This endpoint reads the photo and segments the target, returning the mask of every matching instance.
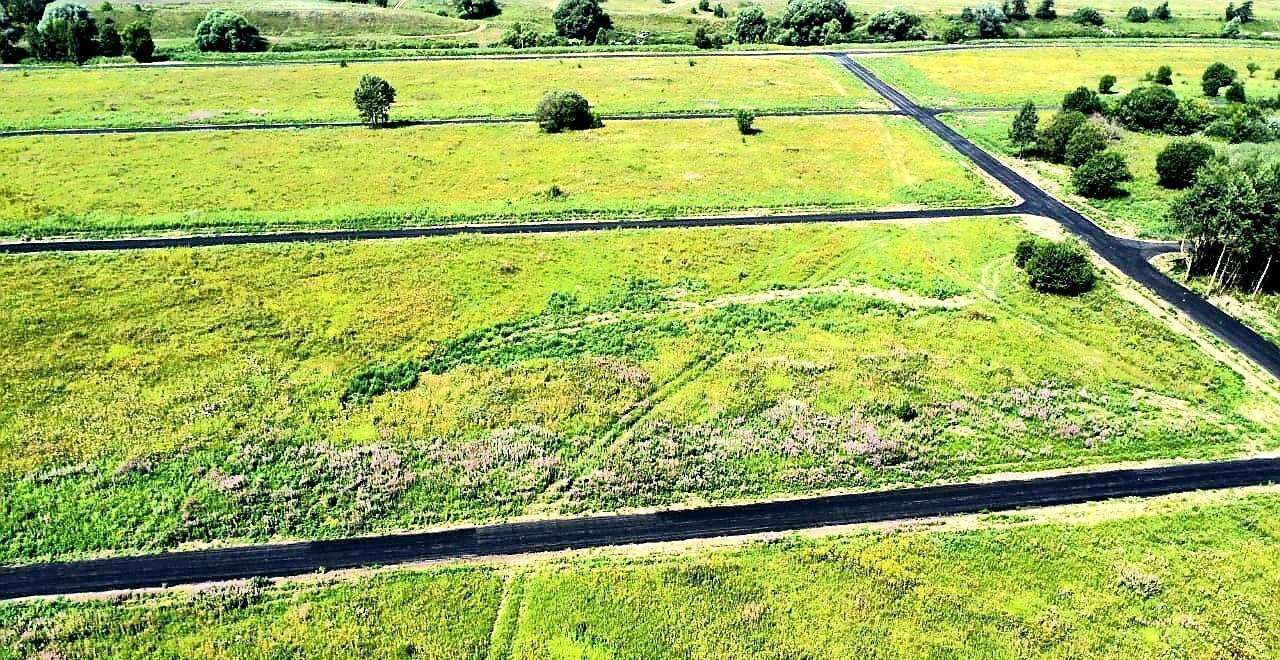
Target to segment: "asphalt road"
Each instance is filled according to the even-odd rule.
[[[907,220],[1008,215],[1025,212],[1021,206],[970,208],[735,216],[719,216],[654,219],[559,221],[453,225],[407,228],[321,230],[247,234],[220,234],[91,239],[68,239],[0,242],[0,253],[26,254],[52,252],[75,252],[311,242],[434,237],[467,234],[507,235],[633,229],[696,228],[890,220]]]
[[[965,138],[938,119],[933,112],[916,104],[902,93],[880,80],[867,69],[845,54],[835,58],[847,69],[908,116],[912,117],[1022,199],[1026,212],[1051,218],[1082,240],[1104,259],[1125,275],[1152,292],[1251,360],[1274,377],[1280,378],[1280,349],[1253,330],[1163,274],[1148,261],[1148,253],[1131,242],[1112,236],[1081,214],[1055,198]]]
[[[1280,459],[1256,459],[1179,465],[1171,467],[1111,471],[979,484],[936,486],[752,504],[720,506],[642,514],[612,515],[511,523],[434,532],[297,543],[263,545],[27,566],[0,570],[0,599],[109,591],[241,579],[257,576],[280,577],[332,570],[457,558],[493,556],[764,533],[810,528],[1079,503],[1125,497],[1148,497],[1182,492],[1272,484],[1280,480]]]

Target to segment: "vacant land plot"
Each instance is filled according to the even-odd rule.
[[[1125,192],[1117,197],[1102,199],[1075,198],[1075,203],[1092,209],[1090,216],[1115,233],[1160,239],[1179,239],[1176,228],[1170,225],[1166,216],[1170,206],[1181,192],[1159,186],[1154,164],[1160,151],[1172,141],[1187,139],[1158,134],[1144,134],[1115,128],[1118,139],[1111,141],[1109,147],[1125,155],[1134,179],[1121,185]],[[1015,155],[1007,137],[1014,113],[959,113],[944,114],[943,120],[960,132],[989,150],[1011,158]],[[1057,188],[1059,196],[1071,195],[1070,170],[1066,165],[1057,165],[1040,160],[1030,160],[1026,163]],[[1210,143],[1222,154],[1243,155],[1251,153],[1280,154],[1280,143],[1231,145],[1223,141],[1197,136],[1196,139]],[[1042,114],[1042,125],[1052,117],[1051,111]]]
[[[1024,234],[1011,220],[985,219],[914,225],[840,225],[722,230],[648,231],[550,237],[476,238],[0,259],[0,335],[0,489],[7,493],[0,523],[3,561],[116,549],[156,550],[195,540],[323,537],[522,513],[554,513],[966,477],[976,473],[1168,456],[1211,457],[1277,444],[1275,404],[1106,285],[1080,298],[1033,294],[1011,262],[1012,247]]]
[[[870,116],[759,119],[761,133],[744,139],[731,120],[613,121],[600,130],[544,135],[533,124],[422,127],[375,131],[361,128],[284,131],[228,131],[198,135],[168,134],[30,137],[0,140],[4,178],[0,186],[0,234],[123,233],[137,230],[410,225],[482,218],[508,220],[601,214],[647,216],[757,208],[935,206],[985,205],[1003,199],[962,160],[907,118]],[[57,186],[49,186],[48,172],[60,172]]]
[[[357,121],[351,93],[362,74],[374,74],[389,80],[398,91],[393,119],[530,116],[544,92],[568,88],[583,93],[601,113],[726,111],[741,108],[760,110],[816,110],[887,107],[883,100],[826,57],[677,58],[673,57],[514,61],[442,61],[267,66],[238,68],[179,68],[91,70],[52,70],[0,73],[0,128],[41,128],[306,121]]]
[[[1280,92],[1280,81],[1273,80],[1271,73],[1280,67],[1280,48],[1175,46],[1171,47],[1062,47],[1015,49],[985,49],[858,58],[869,68],[922,105],[940,107],[1015,106],[1029,100],[1042,104],[1059,104],[1064,93],[1083,85],[1095,90],[1102,74],[1117,76],[1116,91],[1122,93],[1141,84],[1143,76],[1163,65],[1169,65],[1174,71],[1174,90],[1184,96],[1201,96],[1200,77],[1206,67],[1216,61],[1224,62],[1241,73],[1248,91],[1255,96],[1273,96]],[[1249,78],[1245,66],[1254,61],[1262,68],[1255,77]]]
[[[790,539],[733,550],[693,551],[683,556],[578,559],[521,566],[397,572],[330,585],[228,587],[120,602],[30,603],[0,606],[0,657],[27,658],[44,651],[70,657],[179,655],[186,658],[305,657],[546,658],[873,657],[881,658],[1070,656],[1074,658],[1263,657],[1279,645],[1280,591],[1280,497],[1269,493],[1243,497],[1223,494],[1195,506],[1177,501],[1087,508],[1111,519],[1090,519],[1077,508],[1051,522],[1019,515],[994,517],[965,530],[866,533],[818,540]]]

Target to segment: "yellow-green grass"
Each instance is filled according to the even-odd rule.
[[[1280,65],[1280,48],[1259,47],[1175,46],[1169,47],[1065,47],[1002,49],[979,49],[859,58],[875,73],[922,105],[938,107],[1013,106],[1031,100],[1038,104],[1058,104],[1065,93],[1081,85],[1095,90],[1102,75],[1109,74],[1117,76],[1116,91],[1122,93],[1142,84],[1142,78],[1162,65],[1169,65],[1174,71],[1174,90],[1183,96],[1201,96],[1200,77],[1206,67],[1219,60],[1238,70],[1250,94],[1257,96],[1275,96],[1280,90],[1280,81],[1274,80],[1273,74]],[[1250,79],[1245,66],[1254,61],[1262,68]]]
[[[122,601],[40,602],[0,605],[0,657],[101,657],[268,658],[416,657],[455,660],[491,658],[776,658],[1069,657],[1073,658],[1266,657],[1279,645],[1280,497],[1267,493],[1072,509],[1054,516],[998,515],[940,530],[915,529],[857,533],[822,539],[789,538],[742,547],[634,557],[569,558],[519,565],[388,572],[374,577],[349,577],[333,584],[228,587],[130,598]]]
[[[825,57],[661,58],[553,59],[526,61],[472,60],[329,64],[303,64],[230,68],[74,69],[0,73],[0,128],[38,128],[359,120],[351,100],[353,88],[363,74],[385,77],[397,89],[397,101],[391,112],[393,119],[531,116],[541,96],[549,90],[572,89],[586,95],[598,112],[610,114],[725,111],[741,108],[760,110],[818,110],[887,107],[881,98]]]
[[[1179,239],[1177,228],[1171,225],[1167,217],[1168,208],[1181,192],[1159,186],[1155,165],[1159,152],[1172,141],[1189,139],[1166,135],[1139,133],[1116,128],[1116,138],[1108,146],[1124,155],[1134,179],[1121,184],[1124,194],[1107,199],[1089,199],[1073,196],[1074,203],[1089,210],[1090,216],[1115,233],[1160,239]],[[1015,113],[958,113],[943,115],[944,121],[984,147],[1007,158],[1013,158],[1014,151],[1008,140],[1008,131]],[[1058,195],[1073,195],[1070,167],[1039,160],[1027,160],[1027,164],[1054,186]],[[1223,141],[1197,136],[1193,138],[1210,143],[1221,153],[1242,155],[1246,153],[1280,154],[1280,143],[1231,145]],[[1049,122],[1052,112],[1042,112],[1041,122]]]
[[[591,131],[544,135],[534,124],[414,127],[390,130],[336,129],[225,131],[208,133],[25,137],[0,140],[0,234],[126,233],[139,231],[417,225],[474,219],[507,220],[594,215],[651,216],[764,208],[832,207],[865,209],[908,206],[951,207],[993,204],[1005,200],[966,163],[908,118],[875,116],[769,117],[756,122],[761,134],[740,136],[733,120],[614,121]],[[59,172],[59,184],[50,187],[47,173]]]
[[[273,39],[301,36],[331,37],[365,35],[422,35],[445,34],[470,29],[475,23],[415,9],[390,10],[367,4],[313,0],[292,0],[285,2],[252,2],[237,0],[216,2],[183,3],[167,2],[143,3],[141,12],[136,10],[133,3],[115,3],[109,11],[104,11],[97,5],[91,7],[99,21],[110,18],[122,26],[139,19],[149,24],[154,37],[161,40],[176,39],[191,45],[196,27],[209,11],[216,8],[227,9],[243,14],[264,35]]]
[[[467,237],[397,242],[228,248],[0,259],[0,473],[0,561],[9,562],[103,551],[154,551],[193,541],[337,536],[507,515],[567,512],[960,479],[979,473],[1170,457],[1209,458],[1277,445],[1275,404],[1106,284],[1077,299],[1035,294],[1012,263],[1012,247],[1026,235],[1012,219],[973,219],[912,225],[831,225],[703,230],[658,230],[509,238]],[[343,398],[355,377],[377,364],[410,365],[419,377],[366,398]]]

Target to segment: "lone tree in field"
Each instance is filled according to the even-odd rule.
[[[541,130],[548,133],[557,133],[567,130],[584,130],[599,126],[599,120],[591,110],[588,101],[579,93],[572,91],[551,91],[546,94],[538,104],[535,114],[535,118]]]
[[[1111,74],[1107,74],[1100,77],[1098,88],[1099,93],[1104,94],[1110,94],[1114,93],[1113,88],[1117,81],[1117,77]]]
[[[600,31],[612,27],[611,17],[601,8],[598,0],[562,0],[553,13],[553,19],[557,34],[562,37],[581,40],[586,43],[595,43]]]
[[[1202,90],[1205,96],[1212,97],[1218,96],[1220,89],[1232,83],[1236,78],[1237,72],[1222,62],[1216,62],[1207,67],[1202,76]]]
[[[377,76],[365,74],[361,78],[355,91],[353,99],[356,108],[363,122],[373,128],[388,123],[390,106],[395,102],[396,91],[387,81]]]
[[[1161,65],[1157,70],[1153,77],[1153,82],[1162,85],[1169,86],[1173,84],[1172,77],[1172,69],[1167,65]]]
[[[753,126],[756,115],[754,111],[743,109],[738,109],[735,114],[736,125],[741,135],[747,136],[756,134],[760,131]]]
[[[258,52],[266,50],[267,42],[259,33],[258,29],[247,21],[241,14],[225,10],[216,9],[209,12],[196,28],[195,42],[198,49],[207,52]]]
[[[1027,271],[1030,286],[1037,291],[1067,295],[1079,294],[1091,290],[1096,282],[1097,276],[1086,249],[1078,241],[1050,241],[1039,237],[1022,241],[1015,249],[1015,264]]]
[[[1172,19],[1172,14],[1167,1],[1162,3],[1153,9],[1151,13],[1151,18],[1162,21],[1168,21]]]
[[[1008,136],[1010,141],[1020,155],[1030,152],[1035,146],[1037,138],[1037,129],[1039,118],[1034,102],[1028,100],[1022,107],[1012,124]]]

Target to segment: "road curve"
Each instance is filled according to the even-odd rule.
[[[1126,276],[1143,286],[1245,356],[1274,377],[1280,378],[1280,349],[1244,324],[1163,274],[1149,262],[1150,251],[1106,232],[1080,213],[1060,201],[946,125],[933,113],[917,104],[896,89],[883,82],[862,65],[845,54],[835,58],[848,70],[898,108],[971,160],[974,164],[1022,199],[1026,212],[1053,219],[1092,248],[1098,255]]]
[[[1021,205],[969,208],[735,216],[717,216],[650,219],[559,221],[533,221],[518,223],[465,224],[402,228],[295,231],[249,234],[219,234],[90,239],[62,239],[0,242],[0,253],[23,254],[58,252],[78,252],[312,242],[436,237],[470,234],[510,235],[634,229],[701,228],[843,222],[930,219],[1011,215],[1026,212]]]
[[[479,557],[754,534],[830,526],[1079,503],[1124,497],[1149,497],[1183,492],[1273,484],[1280,480],[1280,459],[1269,458],[1176,465],[1171,467],[1119,470],[977,484],[945,485],[772,502],[643,513],[509,523],[434,532],[241,547],[47,564],[0,569],[0,599],[61,595],[221,581],[254,577],[284,577],[322,571],[458,558]]]

